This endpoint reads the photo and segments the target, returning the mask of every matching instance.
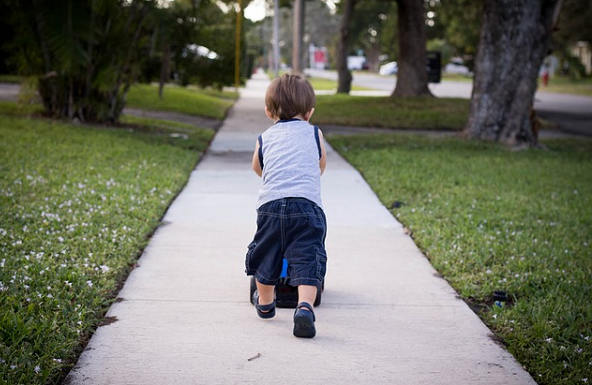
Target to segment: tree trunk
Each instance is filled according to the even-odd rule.
[[[167,36],[167,40],[164,44],[162,55],[162,59],[160,75],[159,80],[159,99],[162,100],[163,98],[163,92],[165,84],[168,82],[170,73],[171,51],[170,42]]]
[[[356,2],[356,0],[346,0],[345,3],[340,27],[337,51],[336,65],[338,76],[338,86],[337,93],[349,93],[351,89],[352,76],[347,65],[347,58],[349,53],[350,43],[350,34],[351,24],[353,17],[353,13]]]
[[[426,40],[424,6],[424,0],[397,0],[398,7],[398,70],[397,83],[392,96],[400,97],[419,96],[430,96],[432,95],[428,87],[428,83],[426,65]]]
[[[532,125],[531,114],[539,69],[548,52],[554,21],[561,0],[516,1],[512,0],[486,0],[484,10],[480,41],[475,63],[475,75],[468,122],[464,133],[471,138],[501,142],[514,146],[537,146],[537,138]]]

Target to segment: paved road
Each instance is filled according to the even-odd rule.
[[[20,85],[16,84],[2,83],[0,83],[0,100],[10,101],[14,101],[18,100],[18,96],[20,91]]]
[[[592,97],[544,92],[536,92],[534,105],[537,112],[541,117],[557,124],[566,132],[581,135],[592,136]],[[388,95],[393,92],[397,79],[393,76],[382,76],[371,74],[365,74],[355,73],[353,80],[353,85],[379,90],[379,92],[358,92],[358,94]],[[451,97],[470,98],[472,89],[472,82],[464,81],[453,81],[445,80],[438,84],[428,84],[433,94],[439,97]],[[306,72],[313,76],[336,80],[338,74],[334,71],[309,70]]]

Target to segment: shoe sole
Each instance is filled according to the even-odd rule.
[[[316,334],[316,330],[311,316],[306,315],[302,315],[297,313],[294,317],[294,328],[293,332],[294,336],[302,338],[313,338]]]

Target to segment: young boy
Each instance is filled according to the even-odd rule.
[[[297,337],[312,338],[316,333],[313,306],[319,286],[324,278],[327,258],[325,249],[326,221],[321,202],[320,179],[326,164],[326,152],[322,134],[318,128],[308,123],[313,114],[316,100],[313,88],[307,80],[297,75],[285,75],[272,81],[265,95],[265,114],[275,123],[258,138],[252,161],[253,170],[264,179],[258,202],[257,230],[246,256],[246,274],[255,276],[258,296],[255,300],[256,311],[260,318],[271,318],[275,316],[275,306],[274,289],[280,277],[284,257],[288,262],[289,284],[298,288],[298,305],[295,310],[293,334]]]

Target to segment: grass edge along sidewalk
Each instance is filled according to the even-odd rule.
[[[328,139],[332,146],[360,171],[384,204],[412,233],[416,243],[442,275],[477,312],[511,352],[541,385],[582,384],[592,381],[592,286],[592,222],[592,141],[569,139],[546,140],[549,151],[533,150],[514,152],[497,144],[470,141],[457,138],[425,137],[406,135],[365,135],[337,136],[329,135]],[[509,293],[509,300],[500,307],[494,305],[492,295],[497,289]]]
[[[94,331],[117,292],[118,285],[125,279],[172,200],[185,184],[191,171],[213,137],[214,132],[176,123],[124,117],[134,127],[125,129],[90,126],[79,126],[68,123],[28,118],[24,115],[39,112],[38,107],[24,108],[12,102],[1,102],[0,111],[0,253],[0,383],[29,384],[58,383],[76,360],[82,346]]]

